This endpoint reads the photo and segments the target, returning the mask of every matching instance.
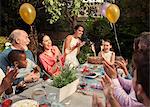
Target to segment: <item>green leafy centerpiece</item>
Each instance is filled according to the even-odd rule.
[[[77,79],[76,72],[77,72],[75,68],[71,68],[70,70],[69,66],[66,66],[64,69],[63,67],[61,71],[63,72],[59,75],[54,77],[53,80],[53,86],[59,88],[61,88],[74,81]]]
[[[74,68],[70,69],[72,68],[69,68],[69,66],[67,66],[61,69],[63,70],[61,70],[62,72],[61,74],[55,77],[53,77],[53,81],[50,87],[50,90],[47,91],[51,92],[56,93],[58,98],[59,103],[60,102],[64,100],[66,98],[73,94],[77,89],[78,83],[79,85],[79,80],[76,75],[77,71],[78,70]]]

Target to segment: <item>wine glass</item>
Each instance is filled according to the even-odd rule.
[[[57,98],[57,94],[55,93],[49,93],[47,96],[47,101],[50,105],[50,107],[65,107],[60,103],[58,102]]]

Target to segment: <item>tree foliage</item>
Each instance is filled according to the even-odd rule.
[[[72,28],[76,25],[77,21],[77,16],[79,13],[80,9],[83,5],[82,1],[80,0],[44,0],[44,3],[43,3],[45,6],[46,12],[52,16],[48,18],[48,22],[49,20],[50,24],[54,24],[55,23],[60,19],[64,20],[65,18],[65,21],[69,23],[70,27],[72,27]]]
[[[51,25],[52,24],[55,23],[57,20],[58,22],[58,20],[62,14],[61,12],[62,8],[62,6],[63,6],[65,5],[58,0],[44,0],[43,5],[44,3],[46,11],[49,15],[50,14],[51,17],[48,19],[47,19]]]
[[[1,8],[0,14],[1,16],[0,35],[5,35],[3,36],[9,35],[12,30],[18,28],[24,29],[30,33],[30,28],[20,17],[19,13],[19,9],[20,5],[26,2],[30,3],[35,7],[37,12],[37,16],[35,22],[32,24],[36,26],[38,32],[46,30],[49,30],[54,31],[53,27],[54,28],[55,28],[57,32],[59,30],[64,31],[62,30],[68,31],[65,29],[72,29],[77,22],[77,16],[79,12],[80,8],[83,8],[81,7],[86,5],[82,3],[82,0],[1,0]],[[119,19],[116,25],[118,36],[119,41],[121,46],[121,49],[123,49],[124,55],[128,56],[132,56],[131,55],[133,40],[133,39],[138,36],[136,35],[144,31],[149,31],[149,20],[150,14],[149,9],[150,5],[148,0],[116,0],[117,2],[116,3],[119,7],[121,11],[121,14]],[[102,38],[106,36],[113,40],[114,35],[109,23],[108,23],[106,19],[99,19],[99,21],[91,18],[87,20],[86,25],[87,36],[93,41],[98,41]],[[46,22],[47,19],[50,23]],[[44,29],[45,26],[48,29]],[[109,1],[111,0],[107,0],[105,1]]]

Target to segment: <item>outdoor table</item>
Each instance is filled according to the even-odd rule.
[[[90,86],[91,84],[99,82],[99,81],[96,80],[98,79],[89,79],[85,78],[85,80],[87,84],[87,87],[86,85],[87,90],[83,90],[81,91],[79,92],[78,90],[73,94],[72,95],[61,102],[64,106],[65,107],[92,107],[92,98],[93,92],[97,93],[102,99],[103,103],[105,102],[105,97],[102,90],[99,90],[90,88]],[[14,102],[18,101],[22,99],[32,99],[32,94],[33,90],[35,90],[37,88],[43,88],[43,85],[47,93],[49,92],[49,85],[52,81],[53,80],[43,81],[43,80],[37,83],[37,84],[33,86],[28,88],[28,89],[23,91],[22,93],[12,96],[10,99]],[[92,66],[96,66],[92,64],[84,64],[82,65],[78,68],[78,74],[79,78],[84,78],[81,75],[81,70],[83,66],[88,66],[90,68]],[[99,77],[96,78],[100,78],[102,73],[100,71],[101,67],[97,67],[99,68],[92,71],[95,72],[100,73]],[[84,91],[88,93],[90,94],[84,94],[83,95]],[[83,91],[83,94],[82,92]]]

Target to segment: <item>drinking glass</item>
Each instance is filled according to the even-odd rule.
[[[57,97],[56,93],[48,93],[47,97],[47,101],[51,104],[54,102],[57,102],[56,96]]]
[[[38,104],[45,104],[46,102],[46,91],[45,90],[41,88],[38,88],[34,90],[32,94],[32,98],[38,102],[40,103]]]
[[[64,107],[64,105],[58,102],[53,102],[51,105],[51,107]]]

